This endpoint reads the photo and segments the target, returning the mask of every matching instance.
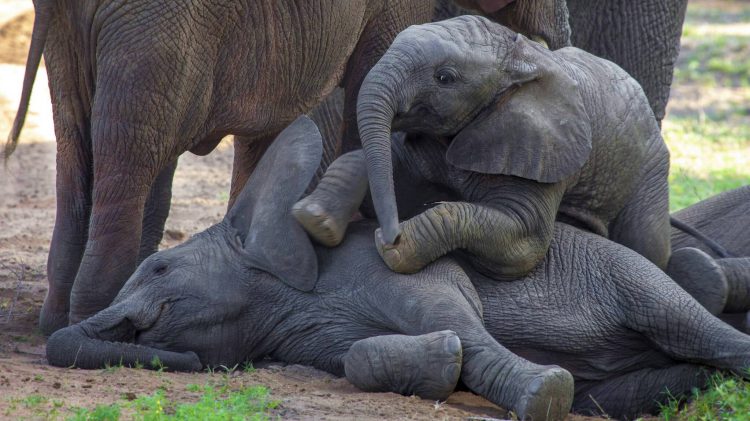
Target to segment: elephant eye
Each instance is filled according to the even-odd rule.
[[[154,275],[158,276],[162,275],[166,273],[168,269],[168,267],[167,265],[162,263],[156,266],[153,271]]]
[[[442,85],[446,85],[454,83],[457,80],[458,76],[454,70],[449,68],[442,68],[437,71],[434,76],[437,82]]]

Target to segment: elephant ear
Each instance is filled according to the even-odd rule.
[[[319,166],[322,154],[322,137],[315,123],[306,116],[301,116],[282,132],[272,143],[263,156],[244,187],[235,204],[227,215],[228,222],[239,232],[251,266],[261,269],[274,275],[286,284],[301,291],[312,291],[318,278],[317,257],[308,236],[289,212],[295,202],[299,200]]]
[[[519,35],[514,42],[514,49],[508,56],[504,66],[513,86],[501,95],[500,99],[471,122],[454,137],[446,153],[447,161],[454,166],[479,173],[511,175],[547,183],[558,182],[573,174],[585,164],[592,148],[590,120],[585,110],[578,83],[572,78],[549,50]]]

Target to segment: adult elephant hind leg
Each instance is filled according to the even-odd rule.
[[[368,186],[367,172],[362,151],[358,150],[342,155],[331,164],[312,193],[295,204],[292,210],[294,216],[311,236],[318,242],[329,247],[337,246],[343,240],[346,229],[352,217],[364,199]]]
[[[635,419],[646,413],[654,414],[658,412],[660,405],[666,403],[669,399],[689,396],[694,388],[701,388],[705,386],[709,377],[711,370],[703,366],[691,364],[679,364],[674,366],[665,368],[646,368],[600,381],[577,381],[573,408],[573,412],[590,416],[603,416],[618,419]]]
[[[57,195],[56,217],[47,264],[47,273],[49,288],[40,314],[39,328],[47,336],[69,324],[70,296],[86,245],[91,205],[91,179],[92,169],[90,141],[84,138],[79,130],[73,128],[74,124],[65,120],[68,115],[62,115],[59,122],[63,127],[58,130],[57,149],[56,197]],[[63,109],[67,104],[59,106]]]
[[[169,214],[172,194],[172,184],[174,175],[177,165],[177,159],[163,168],[151,187],[149,195],[145,205],[142,226],[143,226],[139,253],[137,264],[139,264],[147,257],[156,252],[163,235],[166,220]]]
[[[355,342],[344,357],[344,366],[347,379],[361,390],[372,392],[394,392],[406,395],[416,395],[425,399],[444,400],[452,393],[459,379],[462,355],[461,342],[453,331],[441,331],[418,336],[396,335],[388,335],[372,337]]]
[[[375,10],[349,59],[342,84],[345,92],[342,130],[343,134],[341,154],[361,148],[357,118],[357,101],[360,88],[365,77],[372,67],[379,61],[399,32],[411,25],[430,22],[434,9],[434,1],[422,0],[387,0],[380,2],[382,6],[380,10]]]
[[[233,142],[234,152],[232,174],[229,199],[227,209],[231,209],[235,201],[244,187],[247,181],[263,155],[272,142],[278,134],[274,133],[259,139],[245,136],[234,136]]]

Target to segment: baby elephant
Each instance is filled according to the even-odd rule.
[[[493,276],[512,278],[526,274],[545,256],[557,219],[592,232],[633,249],[665,269],[670,255],[667,175],[670,157],[648,102],[639,84],[617,65],[573,47],[552,51],[480,16],[463,16],[449,20],[410,27],[402,32],[363,82],[358,101],[358,119],[374,206],[382,231],[378,233],[378,246],[388,266],[401,273],[413,273],[446,252],[467,243]],[[410,182],[440,185],[448,197],[468,204],[444,203],[399,225],[391,160],[391,130],[410,133],[405,144],[411,158],[403,170],[410,174]],[[456,214],[474,215],[493,211],[497,216],[471,229],[472,239],[456,238]],[[329,224],[335,233],[318,235],[338,240],[344,232],[334,223]],[[430,249],[423,235],[433,236],[442,246]]]
[[[459,379],[473,391],[527,419],[562,420],[571,407],[584,411],[596,411],[597,405],[613,416],[624,416],[652,409],[666,387],[675,394],[702,386],[704,366],[741,371],[750,364],[750,338],[713,317],[650,262],[623,246],[564,224],[555,224],[547,258],[525,278],[501,283],[489,279],[448,258],[439,259],[415,275],[395,274],[384,265],[371,241],[376,224],[366,221],[354,224],[342,244],[337,248],[314,247],[290,213],[319,164],[320,138],[312,122],[300,118],[272,144],[226,219],[177,247],[156,253],[143,262],[110,307],[82,322],[54,333],[48,341],[47,356],[51,365],[96,368],[106,364],[148,362],[156,356],[171,370],[197,370],[204,366],[229,365],[267,355],[291,363],[307,364],[343,376],[365,390],[415,393],[428,398],[446,398]]]

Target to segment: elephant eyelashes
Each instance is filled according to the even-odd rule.
[[[437,82],[442,85],[446,85],[454,83],[457,79],[457,75],[455,71],[451,69],[446,69],[444,68],[437,71],[434,76]]]

